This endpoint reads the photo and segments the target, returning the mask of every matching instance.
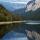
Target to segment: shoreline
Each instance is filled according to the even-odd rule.
[[[12,21],[4,22],[0,22],[0,25],[7,24],[18,23],[22,23],[34,25],[36,24],[36,25],[40,24],[40,21],[35,21],[26,20],[22,21]]]

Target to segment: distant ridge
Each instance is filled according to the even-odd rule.
[[[17,9],[12,12],[16,14],[14,15],[25,16],[26,16],[25,9],[26,8],[20,8],[22,9]]]

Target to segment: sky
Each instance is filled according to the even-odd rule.
[[[26,4],[29,3],[27,2],[31,0],[29,0],[0,0],[1,1],[13,3],[19,3]]]
[[[26,4],[31,0],[0,0],[0,1],[5,7],[6,9],[7,7],[7,10],[13,11],[13,10],[22,8],[26,7]],[[13,3],[14,3],[14,4],[13,5]]]
[[[6,4],[6,3],[1,3],[4,4],[5,7],[9,9],[13,9],[13,6],[14,6],[14,10],[16,8],[24,7],[20,5],[20,6],[19,6],[19,4],[27,4],[30,0],[0,0],[0,2],[10,2]],[[24,36],[24,37],[21,38],[17,38],[17,40],[28,40],[27,37]],[[10,4],[10,3],[19,3],[14,5],[12,4],[10,6],[8,4]],[[7,37],[10,36],[11,37],[11,34],[9,33]],[[19,35],[20,36],[21,34],[19,35],[18,33],[17,35]],[[15,5],[18,5],[18,6],[15,6]],[[3,39],[5,39],[5,37]],[[24,38],[24,37],[26,37]],[[19,6],[19,7],[18,6]],[[9,35],[10,34],[10,35]],[[13,36],[12,36],[13,37]],[[12,40],[12,39],[11,40]]]

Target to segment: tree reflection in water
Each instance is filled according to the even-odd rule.
[[[15,31],[18,32],[16,31],[21,32],[22,30],[21,26],[22,28],[22,23],[20,23],[14,24],[16,23],[12,24],[0,25],[0,38],[1,38],[7,33],[11,31]]]

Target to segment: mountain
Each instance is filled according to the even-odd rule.
[[[15,13],[17,15],[21,16],[25,16],[26,15],[25,10],[25,8],[20,8],[22,9],[17,9],[12,12]]]
[[[40,0],[32,0],[28,2],[26,8],[26,12],[31,10],[34,11],[39,8],[40,8]]]
[[[32,0],[28,2],[27,5],[31,4],[35,2],[35,0]]]
[[[26,19],[33,20],[40,20],[40,1],[38,0],[32,0],[34,1],[29,1],[26,7],[26,11],[25,9],[26,13]]]
[[[18,21],[23,20],[21,16],[17,15],[19,16],[15,15],[14,16],[15,13],[12,14],[12,13],[5,8],[1,3],[0,5],[0,22],[7,22],[12,21],[10,22],[14,21]],[[10,31],[11,26],[12,28],[13,26],[11,24],[10,28],[5,24],[4,27],[2,24],[0,27],[0,38],[4,36],[3,35],[7,32]],[[9,25],[10,25],[10,24],[9,23]],[[15,25],[16,25],[16,24],[15,23]]]
[[[0,21],[8,21],[10,18],[10,21],[12,16],[11,12],[9,12],[1,3],[0,6]]]
[[[40,8],[38,8],[38,9],[34,11],[30,11],[26,12],[26,17],[30,20],[40,20]]]
[[[0,5],[0,21],[13,21],[22,20],[22,18],[20,16],[14,15],[16,13],[11,14],[13,13],[9,11],[1,4]]]
[[[17,9],[23,8],[27,5],[26,4],[22,4],[14,3],[6,2],[2,1],[4,2],[0,1],[0,5],[1,3],[7,10],[12,11],[16,10]]]

